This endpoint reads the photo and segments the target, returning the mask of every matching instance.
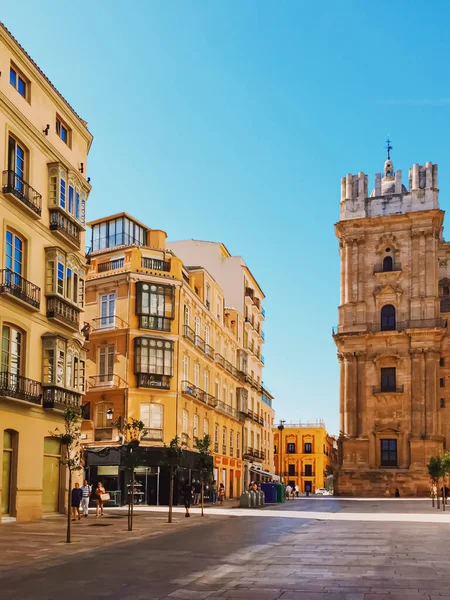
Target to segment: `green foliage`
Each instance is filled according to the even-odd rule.
[[[211,454],[210,445],[211,447],[211,440],[210,435],[206,434],[201,438],[197,438],[195,442],[195,446],[198,451],[198,456],[196,462],[196,466],[200,473],[200,478],[204,483],[208,483],[212,477],[212,466],[210,458]]]
[[[435,456],[430,458],[430,460],[427,466],[429,474],[433,482],[437,482],[440,478],[445,476],[445,472],[446,464],[441,456]]]
[[[50,432],[52,436],[59,440],[65,448],[65,456],[60,459],[60,463],[68,468],[71,473],[82,469],[82,464],[83,452],[80,443],[81,435],[80,416],[78,412],[72,408],[67,408],[64,414],[64,432],[61,432],[57,427],[54,432]]]
[[[119,429],[119,432],[122,438],[122,445],[128,444],[130,448],[137,447],[139,444],[142,437],[147,433],[147,429],[145,428],[145,424],[139,419],[132,418],[128,420],[124,418],[123,422],[119,419],[112,424]]]
[[[166,450],[166,456],[168,464],[174,474],[176,473],[180,466],[181,461],[183,454],[183,450],[180,444],[180,440],[178,436],[176,436],[170,441],[169,446],[165,446]]]

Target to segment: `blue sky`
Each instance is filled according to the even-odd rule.
[[[276,394],[276,416],[291,421],[324,418],[331,432],[338,432],[338,365],[330,327],[336,323],[339,294],[339,260],[333,226],[339,215],[340,177],[364,170],[372,187],[374,173],[381,171],[385,156],[383,145],[388,134],[393,141],[393,164],[405,173],[414,162],[434,161],[440,165],[441,206],[446,209],[450,179],[448,147],[450,136],[449,3],[377,0],[373,2],[339,0],[321,2],[252,0],[202,1],[107,0],[68,2],[24,0],[3,5],[1,19],[82,117],[95,135],[87,170],[93,187],[88,206],[88,217],[92,219],[125,209],[153,228],[164,228],[172,239],[194,238],[223,241],[232,253],[242,255],[266,292],[265,382]]]

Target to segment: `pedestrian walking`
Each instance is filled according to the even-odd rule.
[[[211,485],[211,501],[214,506],[216,504],[217,496],[217,485],[216,480],[213,480],[212,484]]]
[[[201,498],[201,484],[199,480],[195,481],[194,482],[194,505],[196,505],[200,504]]]
[[[298,499],[299,495],[299,487],[297,484],[295,487],[295,495]]]
[[[225,495],[225,488],[223,483],[220,483],[219,488],[219,501],[222,506],[224,501]]]
[[[100,510],[100,515],[102,518],[104,515],[104,502],[102,496],[106,493],[102,483],[101,481],[97,483],[97,487],[95,492],[96,502],[96,517],[100,516],[98,515]]]
[[[292,493],[292,487],[288,484],[285,489],[286,499],[289,500]]]
[[[308,496],[309,498],[310,492],[310,487],[308,484],[305,488],[307,498]]]
[[[75,483],[75,485],[71,493],[71,499],[72,517],[72,521],[75,521],[78,515],[78,520],[82,519],[81,518],[80,509],[80,505],[82,497],[82,491],[80,487],[79,483]]]
[[[395,497],[398,498],[400,497],[400,493],[398,487],[396,487],[395,490]]]
[[[82,493],[81,505],[81,509],[83,513],[86,518],[88,517],[89,501],[92,489],[93,488],[89,485],[87,480],[84,480],[83,485],[80,489],[81,489]]]
[[[187,482],[184,487],[183,490],[184,503],[186,511],[185,517],[188,518],[190,517],[190,509],[192,497],[193,490],[193,486]]]

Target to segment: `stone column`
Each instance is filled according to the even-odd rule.
[[[434,349],[426,350],[426,357],[425,361],[426,367],[425,405],[425,414],[426,434],[436,435],[438,433],[437,428],[437,390],[438,364],[440,352]]]
[[[412,437],[418,438],[425,432],[425,424],[424,409],[425,405],[424,396],[424,355],[422,349],[410,349],[411,361],[411,433]]]
[[[355,435],[358,437],[367,436],[366,409],[367,398],[366,397],[366,367],[367,353],[363,352],[359,352],[357,355],[357,391],[356,414],[356,428]]]
[[[339,430],[340,434],[345,432],[345,411],[346,410],[345,405],[345,371],[344,356],[338,353],[338,357],[340,368],[340,421]]]
[[[345,367],[345,396],[344,401],[345,405],[344,418],[345,433],[352,438],[356,435],[356,408],[357,380],[356,357],[353,353],[344,353]]]
[[[345,247],[345,303],[351,302],[352,278],[353,280],[351,265],[352,261],[351,250],[351,242],[346,240]]]
[[[343,305],[345,302],[345,286],[346,272],[345,255],[345,251],[344,244],[342,240],[339,241],[340,263],[340,305]]]
[[[411,296],[414,298],[419,296],[419,232],[413,232],[411,238]]]
[[[358,245],[358,241],[354,239],[352,242],[352,285],[351,302],[358,302],[358,263],[359,265],[358,256],[358,252],[359,248]]]

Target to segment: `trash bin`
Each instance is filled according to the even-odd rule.
[[[255,492],[251,491],[249,492],[250,500],[250,505],[251,507],[255,507],[256,503],[256,497]]]
[[[250,506],[250,496],[248,491],[245,491],[240,497],[240,507],[243,508],[249,508]]]
[[[264,492],[261,490],[258,491],[259,501],[259,505],[262,506],[264,505],[265,501]]]
[[[261,489],[264,495],[265,504],[266,503],[276,503],[277,501],[277,496],[275,484],[271,483],[264,483],[262,484],[261,485]]]
[[[258,507],[261,505],[260,497],[260,493],[259,490],[253,493],[255,493],[255,506]]]
[[[275,483],[276,493],[276,502],[280,503],[285,502],[285,490],[284,486],[280,483]]]

